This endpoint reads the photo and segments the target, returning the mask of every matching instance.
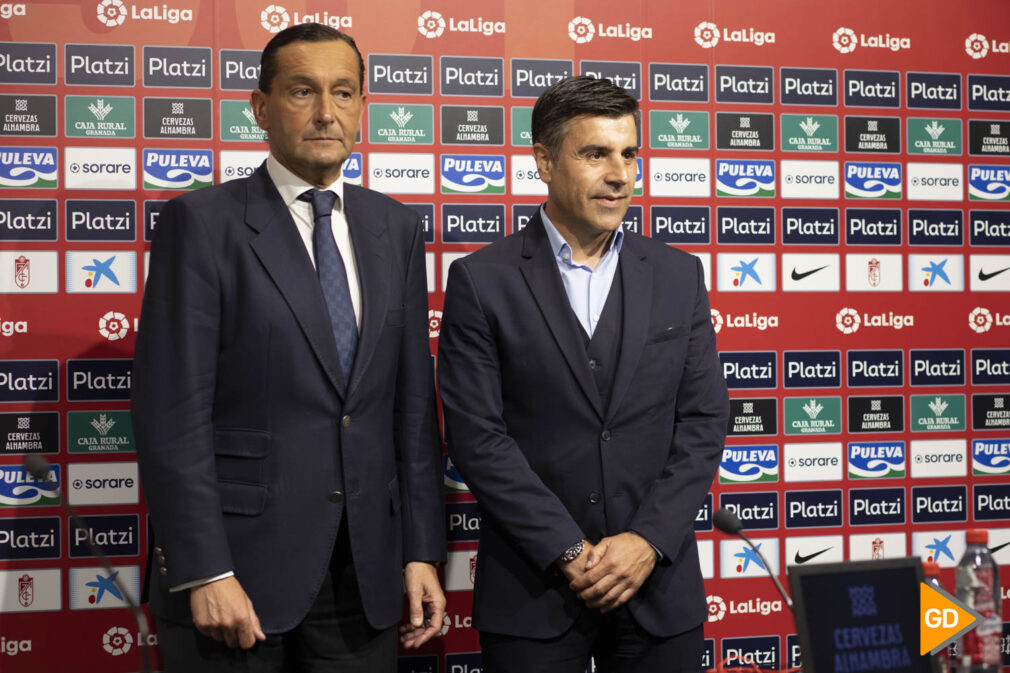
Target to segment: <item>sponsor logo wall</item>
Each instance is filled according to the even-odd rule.
[[[343,168],[347,180],[390,194],[415,209],[426,234],[431,348],[435,353],[447,270],[453,260],[524,228],[547,193],[530,155],[532,105],[543,88],[573,73],[609,78],[641,101],[639,172],[625,228],[681,248],[701,259],[732,409],[726,452],[695,525],[709,606],[705,666],[726,658],[767,668],[800,663],[792,625],[755,554],[713,530],[712,513],[720,506],[735,510],[778,575],[799,564],[917,555],[940,562],[949,589],[967,528],[985,527],[1002,563],[1010,537],[1010,168],[1010,46],[999,27],[1010,25],[1010,6],[995,0],[960,6],[929,0],[899,19],[859,4],[819,14],[797,0],[740,5],[644,0],[618,7],[570,7],[516,0],[504,4],[385,2],[381,13],[346,4],[173,0],[76,0],[57,24],[44,3],[0,3],[0,512],[1,670],[135,670],[139,636],[123,615],[119,596],[85,544],[89,537],[105,547],[119,579],[134,593],[142,582],[149,531],[129,417],[132,356],[150,245],[164,201],[181,193],[251,174],[267,154],[247,101],[259,75],[259,52],[270,36],[291,25],[315,20],[351,33],[365,52],[366,104],[359,143]],[[401,657],[401,671],[480,671],[479,644],[469,608],[482,513],[455,466],[445,458],[444,480],[451,564],[445,569],[449,607],[441,641]],[[19,466],[33,452],[51,462],[50,482],[37,482]],[[74,530],[57,506],[60,491],[80,508],[88,531]],[[59,631],[67,647],[41,647],[47,631]]]

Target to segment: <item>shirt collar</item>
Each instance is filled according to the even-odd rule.
[[[557,259],[566,263],[574,265],[571,259],[571,250],[568,244],[547,215],[543,204],[540,208],[540,213],[552,251]],[[609,254],[611,250],[616,254],[620,253],[623,243],[624,232],[622,223],[615,232],[609,248],[605,254]]]
[[[270,153],[266,160],[267,171],[286,206],[291,207],[306,190],[317,188],[298,176],[284,166]],[[338,195],[338,200],[334,207],[335,210],[342,210],[344,195],[344,178],[341,170],[337,179],[326,188]]]

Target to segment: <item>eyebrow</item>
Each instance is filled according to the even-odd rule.
[[[597,144],[590,144],[579,148],[578,153],[586,153],[598,151],[605,152],[609,152],[613,150],[612,146]],[[622,153],[629,151],[633,151],[637,152],[640,148],[636,145],[629,145],[618,151]]]

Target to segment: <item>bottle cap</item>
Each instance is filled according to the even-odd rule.
[[[973,529],[966,532],[966,540],[967,544],[988,544],[988,531],[983,529]]]
[[[932,577],[939,578],[941,574],[939,563],[927,561],[922,563],[924,575],[928,577]]]

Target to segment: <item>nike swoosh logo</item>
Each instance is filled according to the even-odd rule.
[[[794,266],[794,268],[791,273],[791,277],[793,281],[798,281],[828,267],[826,265],[821,267],[807,271],[803,272],[798,272]]]
[[[1010,542],[1007,542],[990,549],[990,552],[994,554],[1001,550],[1009,545],[1010,545]]]
[[[833,548],[830,546],[812,554],[806,555],[801,555],[799,551],[796,552],[794,558],[796,564],[803,564],[824,553]]]
[[[991,273],[985,273],[980,267],[978,274],[978,279],[981,281],[986,281],[1006,271],[1010,270],[1010,267],[1007,267]]]

